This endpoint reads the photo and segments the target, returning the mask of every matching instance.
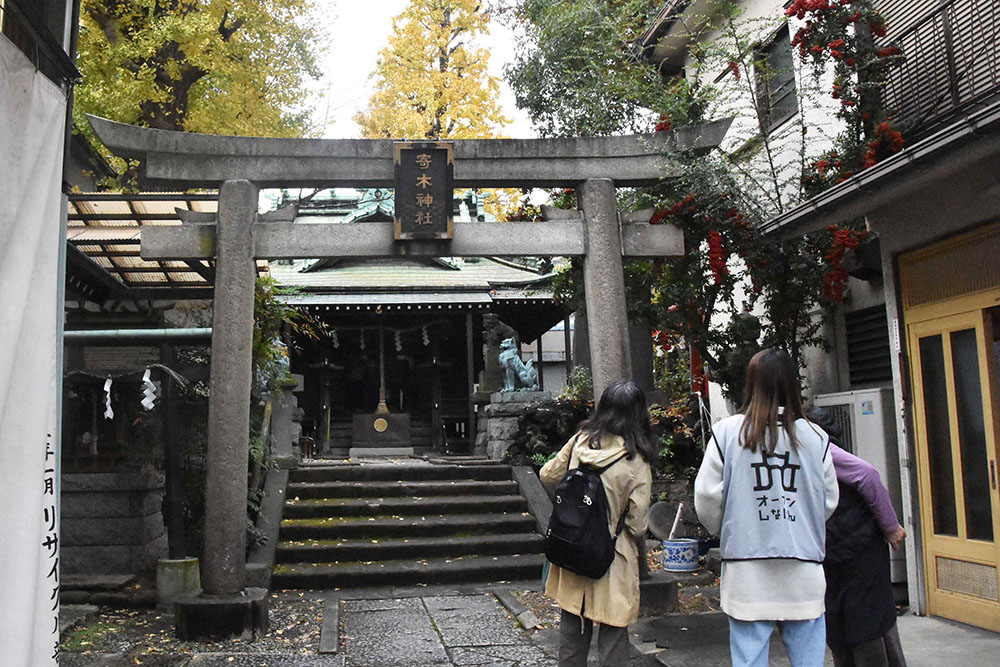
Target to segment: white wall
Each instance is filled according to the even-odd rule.
[[[817,80],[810,65],[801,64],[797,50],[793,48],[792,58],[796,74],[796,87],[800,102],[800,112],[768,133],[766,144],[762,141],[753,101],[754,73],[741,67],[739,81],[730,70],[728,62],[722,58],[714,58],[707,70],[700,74],[702,84],[718,86],[723,93],[713,109],[714,117],[734,115],[734,121],[721,146],[726,152],[746,151],[746,159],[742,161],[746,187],[772,200],[770,205],[775,213],[786,210],[799,199],[798,184],[801,173],[801,156],[814,157],[830,149],[843,124],[834,116],[840,105],[830,94],[833,77],[831,68]],[[747,47],[769,40],[784,23],[784,2],[772,0],[749,0],[743,4],[744,12],[735,22],[742,46]],[[706,41],[720,40],[727,43],[728,51],[734,51],[728,28],[721,26],[705,36]],[[696,76],[695,60],[688,55],[685,66],[688,77]],[[793,18],[789,25],[789,34],[793,35],[802,23]],[[750,142],[757,142],[756,148],[749,148]]]

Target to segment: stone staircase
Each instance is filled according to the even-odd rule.
[[[272,582],[274,588],[308,588],[313,589],[536,580],[541,577],[543,541],[508,466],[488,463],[414,463],[348,465],[340,464],[302,467],[290,472]]]

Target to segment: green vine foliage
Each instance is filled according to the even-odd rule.
[[[326,323],[304,311],[289,305],[281,300],[282,296],[297,293],[297,288],[279,285],[273,277],[263,275],[256,278],[255,287],[254,320],[252,355],[256,381],[254,390],[257,396],[274,389],[279,381],[288,376],[289,350],[282,340],[284,331],[307,340],[316,341],[329,335],[329,330]]]
[[[593,404],[594,397],[593,390],[593,380],[589,369],[583,366],[574,366],[559,396],[559,399],[569,401],[580,403],[588,403]]]

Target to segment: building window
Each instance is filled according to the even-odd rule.
[[[788,27],[784,26],[772,39],[756,48],[754,52],[756,97],[763,131],[769,132],[796,113],[798,109],[792,52],[789,37]]]

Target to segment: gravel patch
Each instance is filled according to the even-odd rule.
[[[549,598],[539,591],[530,591],[513,591],[514,594],[520,602],[533,612],[540,622],[538,627],[542,629],[558,628],[561,614],[560,609],[553,599]]]
[[[111,654],[127,657],[130,664],[161,665],[163,657],[206,653],[232,655],[259,654],[314,654],[318,652],[324,605],[322,599],[306,598],[303,593],[300,598],[272,595],[270,601],[270,627],[266,635],[254,640],[229,639],[224,641],[204,642],[182,641],[174,636],[173,613],[157,610],[104,609],[95,617],[68,633],[61,644],[61,652],[75,658]]]

